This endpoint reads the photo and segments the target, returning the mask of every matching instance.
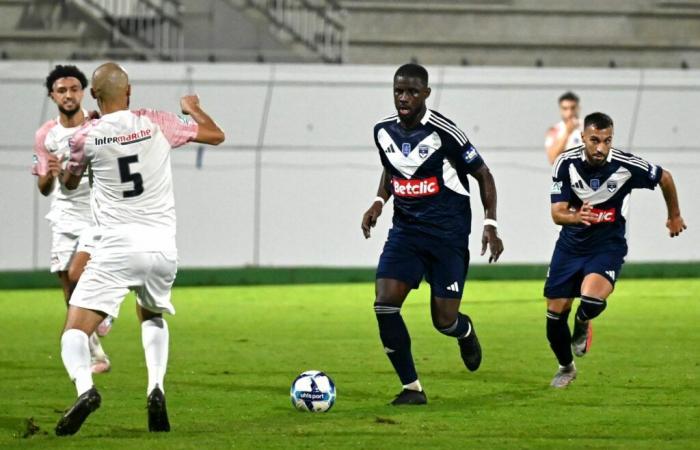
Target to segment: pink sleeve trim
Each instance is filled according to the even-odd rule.
[[[70,158],[66,166],[67,171],[74,175],[82,176],[87,164],[87,159],[85,153],[85,142],[88,134],[97,122],[97,120],[90,120],[83,124],[83,126],[69,139],[70,151]]]
[[[45,143],[46,137],[48,133],[57,123],[55,118],[44,123],[35,133],[34,146],[34,161],[31,170],[32,174],[42,176],[46,175],[48,172],[48,160],[49,152],[46,148]]]
[[[160,128],[172,148],[177,148],[195,139],[198,132],[198,126],[196,123],[183,121],[180,117],[175,114],[169,112],[146,109],[141,109],[132,112],[138,116],[146,116]]]

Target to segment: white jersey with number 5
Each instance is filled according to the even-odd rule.
[[[170,150],[185,144],[195,138],[199,126],[186,118],[167,112],[143,109],[134,111],[124,110],[106,114],[99,119],[86,123],[70,140],[71,153],[67,168],[72,174],[80,174],[90,162],[93,176],[92,212],[100,237],[96,247],[114,252],[124,252],[175,251],[176,221],[170,160]]]

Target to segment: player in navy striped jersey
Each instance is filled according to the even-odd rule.
[[[457,339],[464,364],[471,371],[477,370],[481,361],[481,350],[472,321],[459,311],[469,261],[468,240],[471,229],[471,217],[468,174],[477,180],[486,217],[482,237],[482,256],[490,248],[489,262],[497,261],[504,248],[496,229],[496,190],[493,177],[479,154],[463,132],[451,121],[437,112],[426,108],[425,102],[430,94],[427,70],[416,64],[406,64],[398,69],[394,77],[394,101],[397,113],[379,122],[374,128],[374,138],[384,169],[375,201],[363,217],[362,228],[366,238],[370,238],[370,232],[388,199],[394,197],[393,225],[378,264],[374,307],[384,348],[404,387],[391,404],[425,404],[427,400],[418,378],[411,352],[410,336],[400,313],[401,307],[411,289],[417,288],[424,275],[431,287],[431,313],[434,327],[442,333]]]
[[[668,211],[667,226],[671,237],[678,236],[686,227],[680,212],[675,184],[669,172],[634,155],[612,148],[613,124],[611,117],[601,113],[593,113],[584,118],[583,145],[560,154],[554,164],[551,194],[551,211],[554,222],[562,227],[552,258],[544,290],[547,301],[547,338],[559,364],[559,369],[551,383],[556,388],[567,387],[577,376],[572,353],[579,357],[585,355],[590,347],[592,337],[591,320],[603,312],[621,270],[627,251],[625,232],[629,197],[632,189],[661,187]],[[581,296],[581,301],[575,314],[573,335],[568,324],[568,318],[574,298]]]

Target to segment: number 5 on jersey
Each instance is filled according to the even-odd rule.
[[[130,164],[138,162],[138,155],[131,155],[118,158],[118,162],[121,181],[123,183],[133,182],[133,190],[128,190],[123,192],[123,198],[129,198],[139,196],[144,192],[142,175],[136,172],[132,173],[130,169]]]

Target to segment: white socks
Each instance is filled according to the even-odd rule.
[[[61,356],[65,367],[71,379],[75,384],[78,396],[89,390],[93,385],[91,366],[91,359],[89,345],[89,338],[83,331],[76,329],[69,329],[64,332],[61,338]]]
[[[98,361],[106,361],[107,357],[101,345],[101,343],[97,333],[93,333],[89,338],[89,348],[92,359]]]
[[[162,317],[157,317],[143,321],[141,325],[142,329],[142,340],[148,374],[148,381],[147,394],[148,396],[157,384],[164,393],[164,388],[163,384],[167,366],[169,346],[169,333],[167,323]]]
[[[422,391],[422,387],[418,379],[417,379],[413,382],[403,386],[404,389],[412,390],[421,392]]]

